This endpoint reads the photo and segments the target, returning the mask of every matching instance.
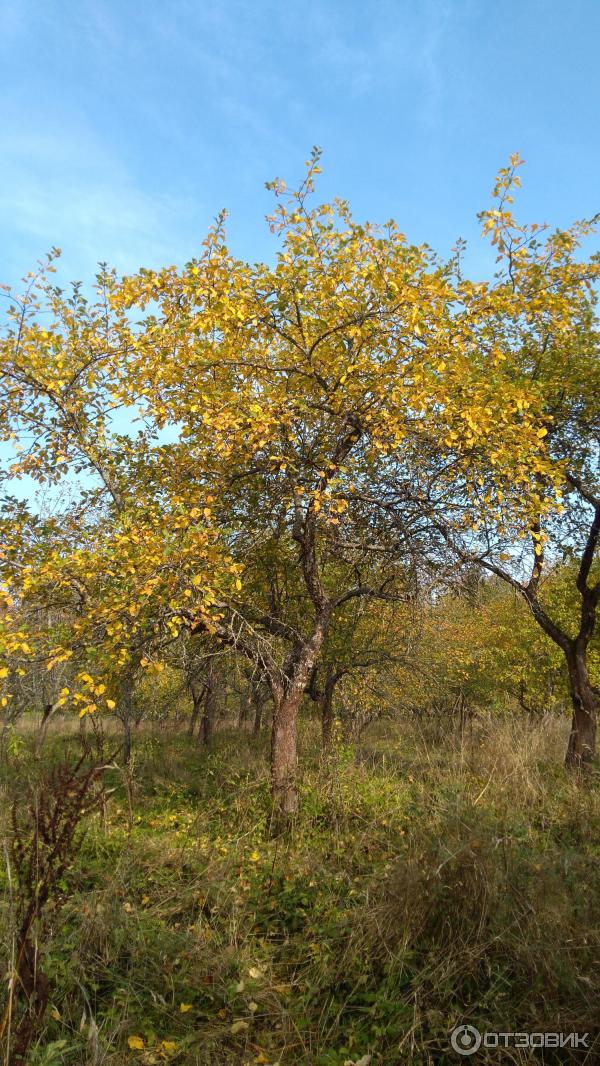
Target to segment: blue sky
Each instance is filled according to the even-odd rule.
[[[457,236],[477,237],[476,211],[485,206],[495,172],[515,150],[527,160],[522,204],[529,217],[561,224],[600,210],[600,144],[598,139],[600,0],[375,0],[135,0],[2,0],[0,7],[0,75],[3,103],[0,127],[0,282],[14,282],[53,244],[63,248],[64,275],[89,281],[100,258],[125,271],[184,260],[195,253],[214,214],[226,206],[233,251],[250,259],[269,257],[273,246],[263,219],[271,204],[263,182],[279,175],[294,183],[313,143],[324,147],[322,197],[348,197],[357,216],[384,221],[392,215],[414,241],[425,240],[446,254]],[[470,254],[474,267],[488,269],[485,251],[475,245]]]

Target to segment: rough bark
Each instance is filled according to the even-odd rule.
[[[576,648],[567,657],[570,691],[573,709],[571,729],[565,761],[566,766],[572,768],[582,768],[591,762],[595,753],[597,712],[598,708],[598,694],[590,682],[584,652]]]
[[[283,684],[276,678],[269,678],[274,702],[274,710],[271,743],[271,774],[273,809],[272,826],[275,831],[285,828],[298,811],[297,769],[297,718],[304,691],[324,641],[330,617],[329,611],[325,610],[317,619],[310,639],[297,644],[292,651],[285,668]]]
[[[297,769],[297,717],[303,691],[295,689],[275,703],[271,741],[271,769],[273,812],[273,824],[276,829],[282,828],[291,820],[298,810]]]

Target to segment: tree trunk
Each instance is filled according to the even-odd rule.
[[[254,707],[253,734],[256,737],[260,735],[264,702],[259,691],[255,691],[252,696],[252,700]]]
[[[132,748],[131,718],[130,714],[126,712],[121,719],[123,727],[123,735],[122,750],[123,760],[126,765],[131,761]]]
[[[131,728],[133,715],[133,678],[127,677],[123,683],[121,707],[119,716],[121,720],[123,728],[123,741],[122,750],[123,760],[126,765],[130,762],[132,751],[132,732]]]
[[[303,687],[295,685],[288,692],[275,702],[271,743],[271,770],[273,813],[273,826],[276,830],[284,829],[298,811],[298,793],[296,781],[297,773],[297,717],[302,697]]]
[[[590,763],[595,754],[596,725],[598,698],[597,693],[590,681],[585,658],[585,651],[575,648],[572,654],[567,656],[570,690],[573,707],[571,730],[565,761],[566,766],[572,768],[582,767]]]
[[[298,810],[297,769],[297,718],[305,688],[323,645],[330,616],[329,611],[325,611],[317,618],[311,638],[293,647],[284,671],[285,681],[282,686],[278,678],[269,677],[274,704],[271,744],[271,777],[273,808],[271,827],[276,832],[286,829]]]
[[[328,666],[326,676],[324,688],[319,697],[319,709],[321,718],[322,738],[323,751],[330,751],[333,737],[333,696],[336,680],[335,674],[332,666]]]
[[[208,674],[205,693],[203,713],[200,725],[199,736],[199,742],[201,746],[208,746],[212,740],[214,722],[217,699],[216,682],[216,678],[212,666],[210,666]]]
[[[44,743],[50,721],[56,709],[56,704],[49,703],[44,708],[41,721],[38,730],[36,738],[36,752],[39,754]],[[81,719],[82,723],[85,719]]]
[[[199,713],[200,708],[195,705],[195,700],[191,716],[189,722],[187,732],[188,737],[191,738],[193,737]]]
[[[599,694],[590,681],[586,660],[589,643],[594,633],[596,613],[596,590],[588,589],[580,569],[577,585],[583,599],[580,629],[576,639],[571,639],[546,615],[536,599],[526,595],[527,601],[537,622],[546,633],[562,649],[567,666],[570,693],[573,709],[571,728],[565,759],[565,767],[574,769],[582,768],[589,764],[595,756],[596,723]],[[600,514],[597,519],[600,528]]]
[[[237,723],[238,730],[243,730],[249,715],[250,707],[250,701],[246,693],[244,692],[240,694],[240,698]]]
[[[192,682],[190,687],[193,703],[193,708],[188,728],[188,736],[192,738],[199,717],[203,699],[205,694],[205,686],[198,686]]]

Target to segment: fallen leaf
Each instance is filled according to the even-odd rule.
[[[236,1035],[243,1031],[247,1030],[249,1027],[248,1023],[242,1020],[238,1020],[231,1025],[230,1031],[232,1035]]]

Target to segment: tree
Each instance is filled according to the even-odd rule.
[[[68,298],[42,275],[33,278],[23,300],[13,302],[0,350],[0,371],[5,389],[0,415],[3,436],[21,448],[7,474],[56,484],[65,473],[86,479],[79,492],[41,537],[32,536],[34,516],[25,508],[8,536],[2,580],[16,610],[5,619],[7,672],[33,656],[49,665],[73,659],[84,690],[74,694],[83,711],[144,669],[160,669],[162,652],[185,631],[214,639],[244,655],[268,685],[274,705],[271,760],[275,821],[287,821],[297,809],[297,716],[336,622],[355,601],[414,602],[428,573],[444,571],[450,556],[503,569],[493,558],[491,529],[512,553],[523,530],[535,539],[535,572],[526,584],[511,574],[540,620],[543,612],[538,595],[544,550],[564,479],[596,516],[583,551],[578,581],[586,614],[579,637],[566,636],[579,703],[589,704],[590,687],[581,670],[598,595],[591,581],[598,530],[597,494],[587,475],[593,453],[588,427],[596,424],[588,367],[593,347],[593,283],[598,265],[575,263],[577,233],[554,235],[542,248],[529,230],[509,239],[513,221],[506,207],[515,166],[500,176],[500,206],[483,219],[508,267],[491,285],[463,279],[460,250],[445,264],[425,246],[411,246],[395,225],[357,224],[345,202],[311,206],[320,155],[314,152],[298,192],[273,182],[277,206],[269,221],[280,247],[273,265],[240,263],[227,249],[222,216],[210,231],[199,257],[185,265],[121,278],[102,270],[94,303],[84,299],[78,286]],[[75,622],[60,632],[34,624],[35,610],[52,602]],[[118,432],[119,420],[137,410],[140,431]],[[565,364],[557,376],[554,348]]]
[[[499,362],[510,389],[502,388],[506,401],[503,418],[520,431],[524,413],[541,443],[541,459],[516,451],[507,469],[503,471],[503,444],[476,421],[470,453],[458,455],[453,432],[449,433],[441,466],[430,457],[430,471],[422,486],[422,498],[433,525],[451,551],[467,565],[477,565],[509,584],[523,598],[537,624],[563,653],[573,710],[566,765],[580,767],[594,757],[598,692],[589,671],[589,651],[596,624],[600,585],[597,557],[600,528],[600,484],[598,466],[600,431],[600,367],[595,288],[600,272],[600,257],[580,258],[581,241],[593,231],[591,221],[541,235],[543,227],[518,225],[510,209],[520,160],[514,156],[510,167],[501,171],[494,191],[498,206],[481,214],[483,224],[498,252],[498,271],[492,284],[461,288],[469,295],[463,314],[468,313],[475,344],[490,369]],[[547,580],[563,557],[570,560],[572,599],[578,600],[577,609],[566,616],[546,601]]]
[[[383,702],[380,695],[386,681],[393,681],[391,688],[396,689],[397,676],[411,660],[418,617],[424,608],[415,595],[406,598],[406,603],[362,598],[350,600],[336,618],[329,631],[320,662],[315,666],[306,692],[317,706],[320,718],[323,748],[326,753],[332,747],[335,716],[335,696],[341,686],[350,697],[353,709],[350,715],[351,721],[359,718],[358,709],[369,703],[373,717],[380,713]],[[376,562],[371,559],[370,568],[371,581],[376,584]],[[374,699],[366,695],[373,692],[373,685],[378,689]],[[380,568],[379,581],[383,577]],[[362,725],[367,724],[363,716]]]
[[[392,222],[383,228],[355,223],[345,202],[310,208],[307,201],[319,168],[315,153],[300,191],[288,195],[282,182],[272,185],[279,203],[270,225],[283,239],[275,267],[240,263],[227,252],[221,219],[206,240],[204,254],[179,273],[173,268],[126,279],[110,296],[119,313],[151,305],[151,313],[138,327],[126,369],[126,399],[145,393],[149,411],[159,427],[169,424],[180,427],[181,441],[169,449],[174,461],[201,492],[209,486],[219,524],[228,530],[233,553],[240,543],[262,535],[276,512],[279,543],[295,553],[304,615],[292,621],[238,598],[219,607],[224,616],[218,625],[187,612],[194,632],[205,626],[248,656],[260,660],[273,696],[272,768],[275,809],[285,818],[296,810],[296,722],[300,703],[336,612],[352,598],[406,596],[394,583],[399,560],[390,557],[384,582],[373,587],[362,579],[361,556],[350,547],[356,539],[377,537],[360,503],[354,514],[352,487],[355,478],[376,480],[391,451],[398,449],[424,415],[433,432],[446,424],[452,399],[443,373],[451,298],[447,272],[427,248],[410,246]],[[256,629],[268,634],[271,643],[257,651]],[[404,580],[407,560],[401,559],[398,572]],[[462,369],[468,374],[469,360],[462,353]]]
[[[23,676],[32,668],[50,671],[69,662],[73,681],[59,689],[53,707],[73,703],[82,715],[104,708],[115,710],[124,723],[126,758],[130,747],[131,701],[136,677],[142,669],[161,670],[160,650],[175,640],[185,623],[178,606],[187,604],[208,617],[216,604],[216,584],[233,587],[239,575],[210,520],[210,500],[190,500],[178,471],[167,468],[154,426],[143,426],[138,434],[120,432],[118,388],[130,353],[131,333],[128,321],[111,310],[109,297],[116,280],[105,271],[97,279],[97,301],[88,303],[77,288],[66,298],[43,270],[31,280],[23,298],[13,298],[0,348],[1,405],[0,432],[18,449],[2,475],[5,483],[31,476],[41,484],[62,486],[53,514],[44,517],[6,493],[1,523],[0,579],[3,599],[0,676],[7,690],[1,699],[8,705]]]

